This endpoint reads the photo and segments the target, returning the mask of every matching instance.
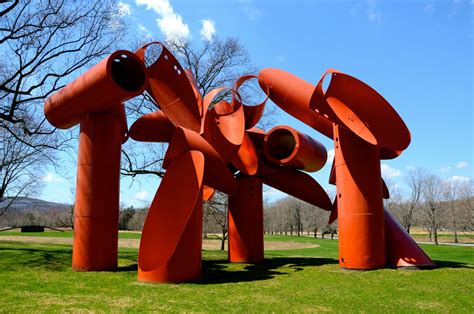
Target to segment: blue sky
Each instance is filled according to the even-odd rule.
[[[383,175],[404,189],[403,178],[410,167],[423,167],[445,179],[458,179],[473,178],[473,125],[474,120],[473,101],[473,18],[474,0],[352,1],[258,1],[254,0],[216,1],[123,0],[119,5],[119,12],[130,24],[130,36],[160,40],[170,36],[181,36],[198,44],[205,37],[238,37],[249,53],[252,62],[257,68],[274,67],[286,70],[308,81],[316,83],[327,68],[332,67],[356,77],[372,86],[390,102],[404,120],[413,135],[411,145],[398,159],[382,162]],[[58,171],[51,169],[44,178],[45,187],[41,196],[50,201],[72,202],[70,190],[75,184],[75,157],[67,157],[64,162],[66,170]],[[132,183],[129,179],[122,179],[121,200],[124,205],[142,206],[152,198],[160,181],[152,178],[142,178]],[[279,109],[276,119],[278,123],[291,125],[319,140],[331,151],[333,143]],[[321,170],[313,175],[326,188],[329,174],[330,162]],[[265,195],[267,200],[273,200],[283,195],[267,188]]]

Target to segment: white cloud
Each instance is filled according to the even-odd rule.
[[[369,7],[367,12],[369,21],[373,22],[377,22],[377,23],[381,22],[381,14],[379,10],[377,9],[376,4],[377,4],[376,0],[369,0],[367,1],[368,7]]]
[[[386,164],[382,164],[381,167],[382,176],[386,179],[390,179],[396,177],[401,176],[401,173],[402,174],[400,170],[393,168]]]
[[[441,167],[440,171],[443,172],[449,172],[451,170],[451,166],[444,166],[442,167]]]
[[[446,180],[446,181],[454,183],[462,183],[467,182],[472,179],[471,178],[463,176],[453,176],[447,179]]]
[[[181,15],[175,13],[173,8],[168,0],[135,0],[135,2],[138,6],[142,5],[146,5],[147,10],[152,10],[160,16],[156,21],[161,31],[165,36],[167,40],[173,40],[182,41],[188,38],[190,33],[189,28],[187,24],[183,22]]]
[[[62,182],[64,181],[61,177],[57,176],[51,172],[49,172],[42,178],[43,182],[51,183],[56,182]]]
[[[216,32],[215,25],[214,21],[210,19],[203,19],[202,21],[201,19],[202,27],[200,31],[201,37],[202,39],[207,41],[211,41],[213,37]]]
[[[456,166],[456,168],[467,168],[469,165],[470,164],[466,161],[463,161],[459,162]]]
[[[118,2],[117,5],[117,14],[121,17],[126,16],[130,16],[132,12],[130,5],[126,3],[122,2]]]
[[[144,190],[144,191],[139,192],[134,195],[135,198],[142,201],[148,201],[149,195],[148,191]]]

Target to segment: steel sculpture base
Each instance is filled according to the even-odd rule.
[[[253,263],[258,263],[264,261],[264,241],[263,218],[262,180],[257,177],[239,176],[236,178],[238,185],[238,191],[236,194],[229,196],[229,227],[228,257],[230,262]]]
[[[150,208],[143,230],[140,245],[138,261],[138,281],[162,283],[168,283],[189,282],[198,280],[201,275],[202,218],[202,208],[204,161],[203,153],[196,151],[188,151],[177,157],[168,168]],[[177,198],[172,193],[178,185],[183,189]]]
[[[437,267],[434,263],[422,249],[418,245],[416,242],[390,212],[385,211],[385,235],[387,255],[387,266],[392,268],[415,269],[424,269]]]
[[[385,267],[384,216],[379,151],[377,147],[362,140],[351,132],[336,125],[334,128],[335,160],[337,187],[337,198],[339,237],[339,263],[341,267],[349,269],[359,269],[363,270],[376,269]]]
[[[160,267],[151,271],[146,271],[140,268],[138,274],[138,280],[143,282],[162,283],[169,283],[192,282],[199,280],[201,278],[202,250],[202,202],[197,202],[194,208],[191,216],[181,236],[171,257]],[[159,252],[154,253],[159,255]]]
[[[79,151],[76,196],[76,201],[74,211],[74,236],[72,266],[75,271],[95,271],[112,270],[117,268],[118,232],[119,204],[119,185],[121,146],[124,133],[120,127],[122,117],[113,113],[85,114],[81,119],[80,126]]]

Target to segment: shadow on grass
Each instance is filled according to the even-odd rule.
[[[435,269],[438,268],[459,268],[474,269],[474,266],[470,265],[466,263],[450,261],[433,260],[434,262],[437,266]]]
[[[307,266],[319,266],[329,264],[335,264],[339,262],[335,259],[323,258],[285,257],[274,257],[257,264],[230,264],[226,261],[222,260],[204,260],[202,278],[197,284],[214,284],[227,283],[246,282],[273,279],[276,276],[283,275],[287,275],[294,272],[301,271]],[[235,265],[244,267],[234,270],[229,265],[235,266]]]
[[[71,268],[72,258],[72,248],[62,248],[46,249],[23,247],[0,247],[0,269],[11,271],[15,271],[27,268],[33,268],[54,271],[63,271]],[[122,260],[128,260],[134,263],[132,265],[120,266],[111,272],[132,272],[137,271],[137,258],[136,254],[119,252],[119,258]]]
[[[48,249],[24,248],[0,247],[0,265],[6,270],[13,271],[28,268],[37,268],[55,271],[61,271],[71,266],[71,260],[72,250],[67,248],[61,249],[56,248],[55,250]]]

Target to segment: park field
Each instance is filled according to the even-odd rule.
[[[306,237],[266,236],[266,247],[274,247],[271,242],[287,242],[288,246],[266,251],[266,262],[256,265],[226,263],[227,253],[219,250],[203,250],[203,277],[199,282],[182,284],[150,284],[137,282],[137,249],[133,247],[121,247],[119,253],[119,269],[114,272],[79,273],[71,271],[71,258],[72,248],[70,244],[31,242],[24,240],[15,232],[4,235],[10,239],[0,236],[0,312],[49,312],[80,311],[119,312],[141,311],[174,312],[264,312],[435,312],[474,313],[474,247],[466,247],[422,245],[439,267],[433,270],[411,271],[387,269],[364,272],[340,271],[337,262],[337,241]],[[50,233],[48,237],[69,237],[72,233]],[[121,234],[121,238],[136,238],[141,235]]]

